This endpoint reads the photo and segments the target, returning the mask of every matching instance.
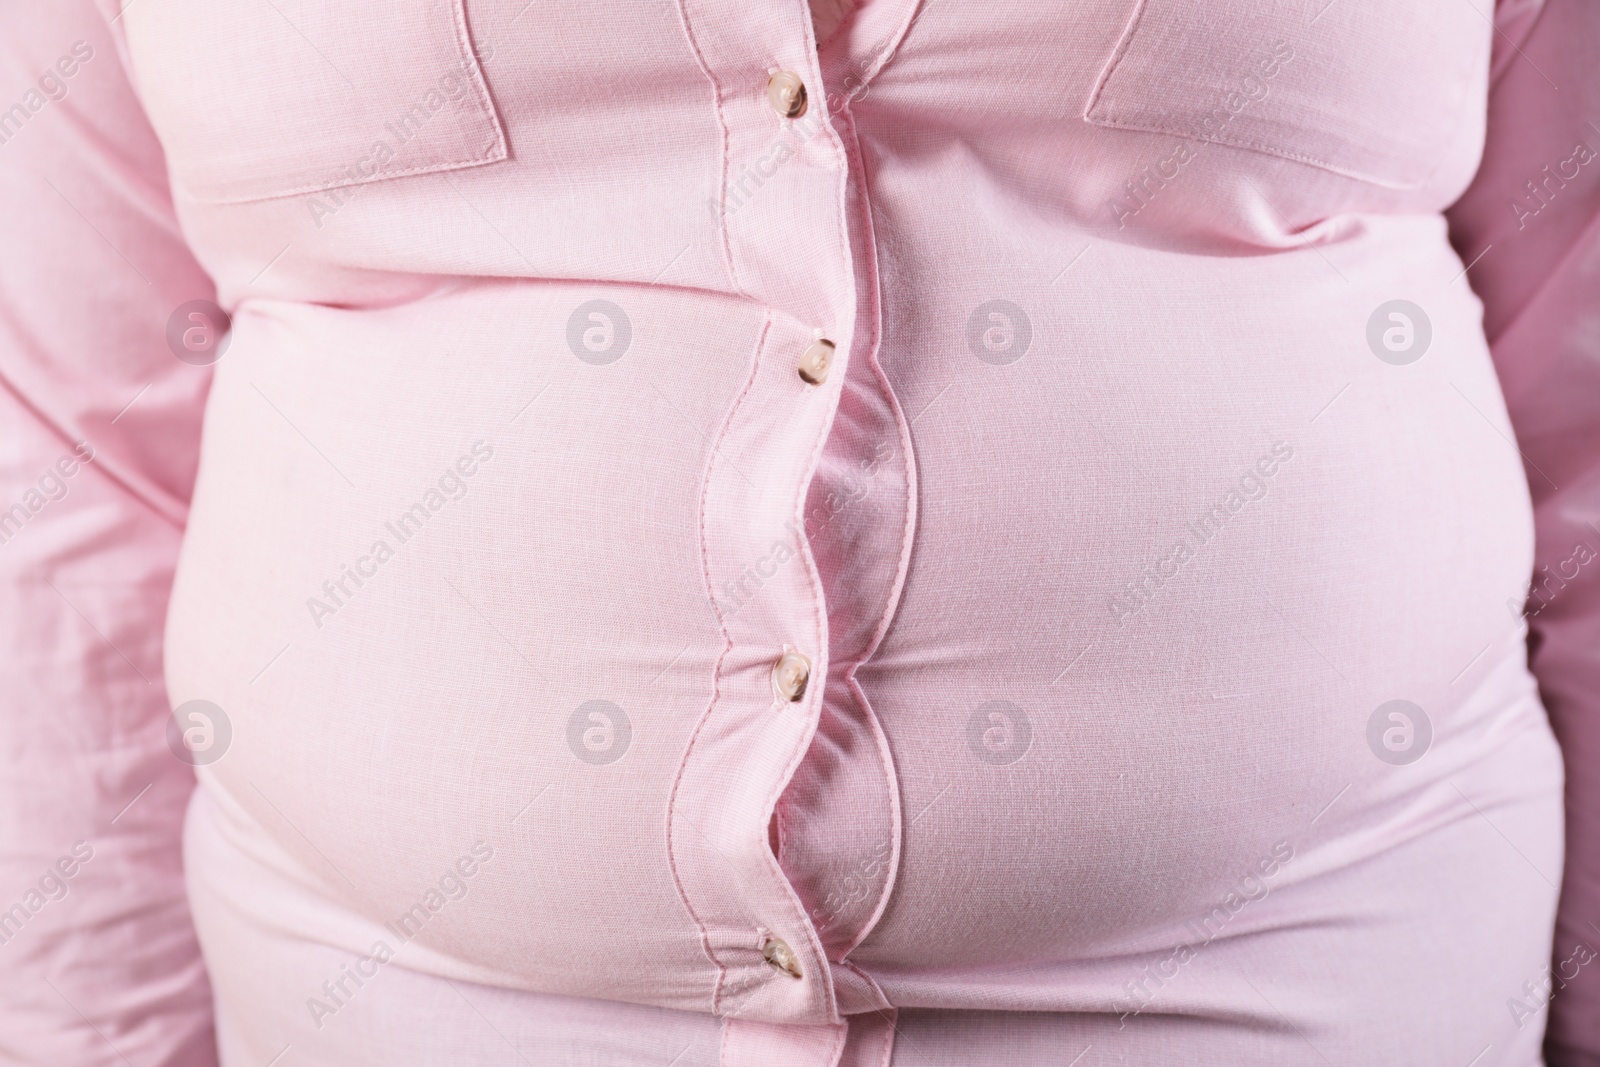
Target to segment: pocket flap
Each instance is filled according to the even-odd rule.
[[[1470,6],[1457,0],[1323,0],[1306,4],[1264,0],[1199,3],[1192,0],[1141,0],[1086,105],[1084,119],[1101,126],[1170,134],[1264,152],[1391,188],[1423,186],[1439,164],[1462,116],[1462,105],[1486,61],[1488,26]]]
[[[141,92],[164,145],[174,181],[200,202],[227,203],[294,195],[408,175],[474,166],[507,159],[506,139],[470,41],[463,0],[388,0],[380,22],[372,5],[324,0],[267,0],[246,4],[217,4],[209,0],[145,0],[126,15],[131,52],[142,61]]]

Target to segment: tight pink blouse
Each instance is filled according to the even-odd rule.
[[[1258,0],[813,0],[345,0],[57,0],[0,8],[0,1063],[25,1065],[710,1067],[1436,1065],[1600,1065],[1600,8],[1579,0]]]

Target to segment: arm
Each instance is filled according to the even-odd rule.
[[[1468,274],[1485,307],[1485,324],[1526,468],[1536,516],[1536,562],[1525,610],[1530,629],[1530,661],[1565,757],[1568,849],[1552,966],[1555,995],[1548,1006],[1549,1061],[1553,1067],[1600,1066],[1600,829],[1600,6],[1589,0],[1500,0],[1485,160],[1470,190],[1449,212],[1455,244],[1465,263],[1479,258]],[[1511,590],[1513,605],[1524,591]]]
[[[159,144],[145,120],[104,17],[86,0],[7,4],[0,14],[0,785],[0,1064],[214,1065],[208,984],[185,901],[180,831],[194,773],[168,750],[161,650],[164,614],[197,458],[199,422],[210,371],[176,359],[166,343],[167,318],[184,301],[211,297],[211,284],[187,250],[172,213]]]

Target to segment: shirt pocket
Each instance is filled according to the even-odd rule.
[[[1463,0],[1229,0],[1217,4],[1192,0],[1140,0],[1085,106],[1084,119],[1100,126],[1162,133],[1228,145],[1291,160],[1389,188],[1404,189],[1424,186],[1442,161],[1486,68],[1490,25]]]
[[[473,48],[463,0],[268,0],[243,4],[220,4],[212,0],[146,0],[125,8],[129,51],[147,110],[162,140],[173,181],[194,199],[206,203],[236,203],[302,194],[400,177],[477,166],[507,159],[506,139],[480,65],[492,52]]]

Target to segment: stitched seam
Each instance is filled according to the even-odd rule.
[[[887,1017],[883,1020],[888,1024],[884,1027],[884,1040],[881,1058],[877,1067],[890,1067],[894,1045],[894,1041],[897,1031],[897,1009],[891,1007],[887,1011],[879,1014]]]
[[[496,153],[496,143],[491,141],[488,150],[480,155],[460,160],[447,161],[401,170],[388,170],[368,178],[354,180],[304,184],[285,191],[234,197],[208,197],[186,185],[184,189],[196,203],[211,205],[227,205],[257,203],[343,188],[373,184],[384,181],[422,174],[470,168],[507,159],[502,146],[500,152]]]
[[[676,841],[673,829],[679,789],[688,763],[692,756],[695,742],[720,698],[721,667],[733,644],[725,637],[724,647],[719,653],[713,669],[713,690],[711,700],[691,736],[670,787],[667,804],[667,855],[669,868],[680,897],[699,933],[703,952],[716,969],[711,998],[711,1014],[717,1014],[727,969],[712,949],[708,928],[690,901],[676,858]]]
[[[805,512],[810,486],[831,433],[838,402],[837,395],[832,411],[817,437],[797,488],[794,518],[801,533],[799,547],[812,588],[814,619],[819,637],[818,672],[825,688],[828,671],[827,652],[830,642],[825,588],[805,531]],[[771,866],[787,893],[818,959],[827,964],[829,958],[821,937],[777,857],[770,857]],[[823,701],[819,692],[817,700],[818,716],[781,777],[776,782],[766,806],[774,810],[793,777],[808,755],[821,719]],[[851,278],[854,291],[854,264],[846,216],[848,202],[845,187],[840,185],[835,216],[845,276]],[[821,120],[827,125],[832,150],[847,176],[849,171],[849,153],[825,113]],[[821,983],[830,1017],[840,1018],[836,992],[831,977]],[[808,19],[803,30],[809,39],[813,30]],[[839,376],[838,392],[842,392],[844,378]],[[851,304],[858,304],[859,293]]]
[[[867,362],[896,422],[906,480],[906,498],[899,556],[894,580],[869,643],[844,674],[848,685],[857,699],[874,738],[885,773],[891,820],[891,851],[883,885],[873,911],[841,955],[841,962],[869,936],[886,910],[898,878],[904,835],[899,776],[886,733],[856,676],[857,669],[873,658],[895,615],[908,572],[917,516],[917,477],[908,421],[878,359],[882,338],[882,282],[879,267],[870,182],[853,115],[847,104],[842,111],[851,140],[848,149],[858,179],[869,275],[868,282],[873,305],[871,341],[866,353]]]
[[[708,929],[692,905],[678,867],[673,830],[673,814],[677,807],[678,795],[698,738],[721,701],[720,681],[722,664],[734,644],[725,619],[717,603],[709,560],[707,505],[713,473],[724,441],[737,412],[754,386],[761,363],[761,355],[771,324],[770,312],[764,321],[754,349],[750,373],[723,422],[708,458],[706,473],[701,488],[699,525],[702,571],[711,605],[723,635],[724,644],[713,670],[713,690],[711,699],[691,735],[670,787],[667,805],[667,851],[670,870],[680,897],[700,933],[703,951],[717,969],[712,995],[712,1014],[718,1014],[727,970],[712,948]]]
[[[730,162],[731,133],[723,109],[723,88],[713,72],[692,30],[686,8],[686,0],[677,0],[676,6],[680,19],[680,25],[695,61],[711,86],[713,103],[720,134],[718,189],[718,226],[725,269],[730,287],[738,294],[753,299],[740,280],[734,262],[727,222],[728,214],[726,203]]]
[[[815,42],[816,49],[819,54],[824,49],[858,18],[860,9],[858,0],[851,0],[850,9],[833,28],[825,38],[820,39]],[[812,29],[814,34],[815,24],[814,19],[808,19],[812,24]]]
[[[843,1053],[848,1036],[848,1023],[841,1021],[836,1027],[833,1040],[830,1045],[827,1055],[830,1067],[837,1067],[839,1060]],[[831,980],[829,986],[831,991]]]
[[[815,443],[796,490],[797,499],[793,516],[800,531],[799,548],[812,589],[814,619],[819,639],[814,675],[823,682],[814,688],[811,702],[817,709],[817,717],[806,732],[802,743],[797,746],[783,772],[774,783],[761,811],[774,811],[796,772],[808,755],[820,722],[823,706],[822,693],[826,686],[829,634],[824,587],[805,530],[805,509],[810,483],[831,432],[831,416]],[[830,1018],[840,1019],[836,995],[831,978],[826,978],[827,953],[821,938],[777,857],[767,848],[767,863],[788,896],[791,908],[813,949],[815,958],[823,962],[823,974],[818,976]]]
[[[922,11],[921,0],[913,0],[904,19],[888,44],[869,68],[863,72],[860,82],[845,98],[844,107],[848,106],[849,101],[861,96],[897,53],[913,22]],[[853,13],[851,19],[856,17]]]
[[[472,100],[477,108],[477,117],[490,125],[490,139],[475,155],[405,168],[399,171],[387,170],[367,178],[358,178],[353,181],[320,181],[304,182],[288,189],[239,197],[207,197],[190,186],[183,186],[194,202],[220,206],[232,203],[260,203],[357,186],[366,186],[396,178],[412,178],[418,174],[431,174],[500,162],[509,158],[506,135],[477,58],[472,51],[472,35],[467,27],[466,0],[453,0],[451,18],[456,39],[456,55],[474,87]]]
[[[465,0],[455,0],[453,4],[457,37],[458,58],[462,61],[476,90],[475,99],[481,116],[491,125],[491,139],[483,159],[505,159],[508,152],[503,126],[490,94],[477,57],[472,48],[470,31],[466,21]]]
[[[837,398],[833,410],[816,439],[795,491],[795,510],[793,516],[801,533],[798,546],[812,590],[814,621],[819,638],[816,675],[824,681],[815,700],[818,716],[791,757],[782,775],[777,778],[762,810],[775,812],[794,775],[807,758],[820,722],[823,701],[821,695],[828,674],[827,654],[829,635],[825,590],[805,530],[805,510],[810,485],[831,433],[833,416],[837,411]],[[814,958],[826,965],[829,959],[821,937],[777,857],[767,848],[767,863],[788,897],[792,909],[813,950]],[[847,202],[845,190],[840,186],[835,217],[846,276],[854,279],[854,266],[845,217]],[[829,1016],[840,1020],[836,991],[824,965],[824,973],[819,978]],[[836,159],[848,171],[848,154],[825,113],[823,118]],[[815,53],[811,24],[807,19],[802,30]]]
[[[866,972],[852,962],[840,960],[838,965],[847,969],[863,981],[878,1000],[880,1005],[878,1011],[889,1010],[893,1008],[877,982]]]
[[[870,657],[869,653],[849,668],[845,676],[848,688],[856,698],[872,734],[880,763],[884,770],[891,826],[890,837],[891,850],[874,908],[840,956],[841,964],[870,935],[886,911],[896,885],[903,848],[904,830],[898,771],[894,763],[892,749],[878,717],[856,676],[856,669]],[[897,572],[904,575],[903,565]],[[890,617],[886,611],[883,619]]]
[[[1093,114],[1113,75],[1129,51],[1149,5],[1148,0],[1138,0],[1137,5],[1092,90],[1083,110],[1083,121],[1107,128],[1167,134],[1192,142],[1217,144],[1256,151],[1273,157],[1286,159],[1392,190],[1412,190],[1425,187],[1443,165],[1443,152],[1436,153],[1434,163],[1421,178],[1387,177],[1349,167],[1342,167],[1324,159],[1277,146],[1242,138],[1222,136],[1195,138],[1192,131],[1161,123],[1144,123],[1120,117],[1114,113],[1114,105],[1108,104],[1097,118]],[[1459,106],[1450,132],[1453,137],[1464,117]],[[1449,136],[1440,143],[1448,144]]]
[[[472,52],[470,34],[466,21],[464,0],[452,0],[452,19],[457,55],[474,87],[473,99],[478,118],[490,125],[488,143],[475,154],[465,154],[464,157],[397,170],[385,170],[372,176],[350,180],[316,181],[304,182],[285,190],[234,196],[207,196],[185,184],[184,189],[197,204],[226,205],[256,203],[369,184],[411,176],[468,168],[505,160],[510,157],[502,122],[490,96],[477,56]]]
[[[1191,131],[1172,126],[1156,124],[1141,124],[1135,121],[1111,117],[1090,118],[1085,115],[1086,121],[1101,127],[1138,132],[1157,133],[1175,136],[1192,143],[1213,144],[1253,151],[1263,154],[1296,162],[1384,188],[1398,190],[1409,190],[1424,187],[1426,180],[1408,180],[1382,177],[1372,173],[1348,167],[1343,167],[1317,157],[1263,142],[1225,136],[1195,137]]]
[[[1146,9],[1146,0],[1138,0],[1120,37],[1095,84],[1085,105],[1082,116],[1085,121],[1094,122],[1090,116],[1112,74],[1125,55]]]

